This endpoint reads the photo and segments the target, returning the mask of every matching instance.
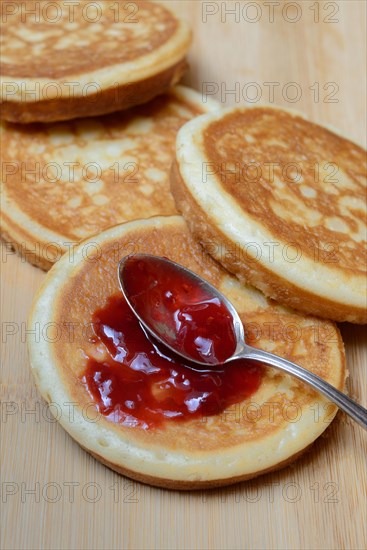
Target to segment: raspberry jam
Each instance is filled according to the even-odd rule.
[[[221,361],[230,356],[236,348],[230,313],[221,304],[211,301],[203,289],[192,283],[172,278],[169,274],[158,282],[142,269],[140,279],[137,273],[134,283],[137,289],[146,289],[140,299],[157,304],[152,310],[154,315],[160,312],[160,300],[167,300],[173,306],[167,309],[175,315],[166,315],[162,320],[168,330],[177,331],[182,348],[208,363],[208,367],[195,369],[185,364],[173,354],[155,342],[142,327],[122,295],[112,296],[103,308],[95,312],[92,319],[94,333],[93,342],[106,350],[100,361],[90,356],[82,380],[101,413],[112,421],[128,426],[147,429],[161,426],[165,421],[180,421],[219,414],[228,407],[251,396],[260,386],[262,369],[260,365],[242,360],[219,366],[209,365],[215,360]],[[156,292],[151,295],[148,280],[154,283],[153,288]]]

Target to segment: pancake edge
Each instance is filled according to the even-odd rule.
[[[273,467],[258,471],[253,474],[220,479],[216,480],[198,481],[174,480],[166,478],[157,478],[153,476],[140,474],[139,472],[118,466],[108,461],[96,453],[80,446],[95,459],[102,463],[105,466],[118,473],[135,481],[160,488],[179,491],[195,491],[213,489],[229,486],[254,479],[267,474],[281,470],[292,464],[311,450],[315,441],[288,459],[280,463]]]
[[[130,61],[112,65],[85,73],[74,73],[58,78],[19,77],[8,76],[3,73],[0,77],[1,86],[0,95],[0,104],[3,110],[1,117],[12,122],[28,122],[60,120],[53,117],[52,113],[48,115],[46,110],[50,108],[50,103],[55,112],[70,99],[70,81],[79,83],[78,89],[74,91],[70,107],[74,105],[83,111],[82,104],[88,102],[91,115],[107,113],[113,111],[92,111],[94,103],[86,101],[88,97],[93,100],[100,95],[108,108],[108,102],[118,90],[121,95],[120,107],[114,106],[114,111],[123,109],[123,99],[134,98],[134,94],[141,103],[154,97],[145,89],[148,85],[159,89],[159,81],[163,80],[160,91],[156,91],[156,96],[163,92],[169,81],[173,84],[179,80],[187,66],[185,57],[192,43],[192,31],[187,21],[178,17],[168,6],[157,3],[172,15],[178,24],[176,31],[167,41],[151,52]],[[4,93],[7,85],[15,86],[13,93],[7,97]],[[91,83],[99,85],[99,94],[89,87]],[[48,87],[46,100],[41,92],[44,86]],[[23,93],[24,88],[32,90],[33,94]],[[44,118],[36,118],[38,109]],[[55,90],[49,90],[50,82],[55,86]],[[140,102],[128,104],[127,109]],[[85,115],[74,114],[72,118]],[[37,109],[34,115],[29,110]],[[10,106],[17,110],[13,114]],[[112,92],[103,97],[106,92]],[[143,100],[145,95],[148,99]]]
[[[86,97],[75,96],[28,102],[7,100],[0,102],[1,112],[1,118],[9,122],[26,124],[36,122],[49,123],[91,117],[128,109],[135,106],[146,103],[157,96],[165,93],[173,86],[178,83],[188,67],[187,61],[183,58],[167,69],[144,79],[124,84],[116,83]]]
[[[71,243],[70,239],[55,231],[51,231],[34,220],[16,206],[12,205],[8,207],[11,202],[6,193],[6,186],[1,180],[2,192],[2,199],[0,202],[0,214],[1,218],[0,237],[13,248],[22,259],[47,272],[57,260],[68,250],[67,246],[75,246],[79,241]],[[179,100],[189,103],[195,108],[201,109],[205,112],[217,111],[220,107],[220,104],[211,98],[206,102],[204,102],[200,93],[192,88],[181,85],[177,85],[168,90],[168,93]],[[15,217],[9,216],[9,209],[15,209]],[[54,243],[55,259],[52,258],[52,250],[51,243]],[[1,137],[2,127],[0,122],[0,135]],[[18,222],[14,220],[18,218]]]
[[[233,241],[225,229],[223,220],[216,213],[207,211],[195,192],[195,181],[201,181],[194,172],[193,163],[204,163],[206,159],[201,148],[202,142],[194,133],[200,128],[200,139],[208,124],[234,111],[261,108],[263,107],[287,112],[308,121],[305,115],[295,110],[266,105],[241,108],[237,107],[226,109],[217,114],[205,114],[185,124],[178,132],[176,146],[176,157],[171,170],[171,189],[178,211],[184,216],[191,230],[205,248],[205,242],[214,241],[220,248],[220,254],[210,251],[211,255],[229,271],[237,276],[240,280],[258,288],[267,296],[296,310],[335,321],[367,324],[367,308],[356,304],[365,301],[367,305],[367,295],[352,296],[354,303],[343,301],[339,292],[331,298],[330,287],[326,283],[324,288],[312,290],[306,288],[308,281],[306,276],[309,259],[302,257],[303,269],[299,270],[306,283],[305,288],[280,274],[281,269],[271,270],[262,262],[247,252],[251,259],[249,263],[231,261],[234,245],[246,244],[246,238],[241,242],[241,236],[236,232],[236,241]],[[213,182],[213,187],[217,186],[213,193],[218,200],[220,192],[223,206],[225,201],[236,211],[237,221],[241,216],[247,225],[254,223],[248,220],[230,195],[217,184],[216,178],[209,175],[207,181]],[[262,242],[270,242],[274,239],[264,226],[258,226],[253,230]],[[365,278],[357,275],[354,279],[355,286],[366,289]],[[313,270],[317,269],[325,274],[329,271],[326,267],[312,263]],[[196,145],[196,157],[193,161],[193,154],[187,162],[188,153],[187,148],[192,149]],[[342,134],[330,126],[318,125],[348,140]],[[253,234],[250,242],[257,242]],[[287,245],[281,240],[280,244]],[[196,137],[197,143],[193,143]]]

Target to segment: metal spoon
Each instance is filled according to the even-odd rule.
[[[167,335],[160,325],[152,321],[152,317],[142,310],[137,311],[127,290],[127,277],[128,271],[126,267],[129,261],[141,259],[145,262],[149,261],[155,266],[159,262],[161,266],[165,266],[171,270],[174,269],[178,277],[183,277],[198,285],[206,294],[218,299],[227,309],[233,321],[233,328],[236,340],[236,348],[233,354],[220,364],[226,364],[237,359],[246,359],[256,361],[270,365],[292,375],[308,384],[335,404],[364,428],[367,429],[367,410],[317,375],[294,363],[271,353],[246,345],[243,325],[237,311],[228,299],[214,287],[206,281],[188,269],[166,258],[145,254],[133,254],[122,259],[118,267],[118,276],[122,292],[127,302],[140,322],[151,335],[174,353],[194,365],[212,368],[216,365],[198,361],[183,352],[172,340],[172,332],[168,340]]]

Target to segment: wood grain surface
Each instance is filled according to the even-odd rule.
[[[235,549],[332,548],[363,549],[367,547],[366,524],[366,434],[341,413],[324,435],[315,444],[310,452],[289,468],[231,488],[207,492],[183,493],[160,490],[129,481],[104,467],[82,450],[51,417],[49,410],[36,391],[29,367],[25,342],[27,314],[34,294],[45,275],[3,246],[1,262],[2,288],[2,354],[3,374],[1,395],[2,405],[2,549]],[[208,2],[181,0],[168,3],[191,22],[196,37],[190,56],[190,71],[183,81],[199,90],[217,91],[216,98],[229,105],[239,99],[225,92],[240,87],[242,104],[252,100],[270,103],[269,89],[274,88],[274,103],[303,110],[315,121],[332,124],[355,140],[362,141],[366,135],[366,2],[347,0],[335,2],[245,2]],[[363,327],[344,324],[341,328],[345,343],[350,374],[348,388],[351,395],[367,406],[366,352]],[[229,13],[237,4],[241,11],[239,19]]]

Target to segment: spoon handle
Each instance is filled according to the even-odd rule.
[[[265,363],[291,374],[303,381],[307,383],[334,403],[341,409],[358,423],[367,431],[367,410],[349,397],[318,376],[304,368],[294,363],[275,355],[265,351],[247,347],[243,357],[253,360]]]

